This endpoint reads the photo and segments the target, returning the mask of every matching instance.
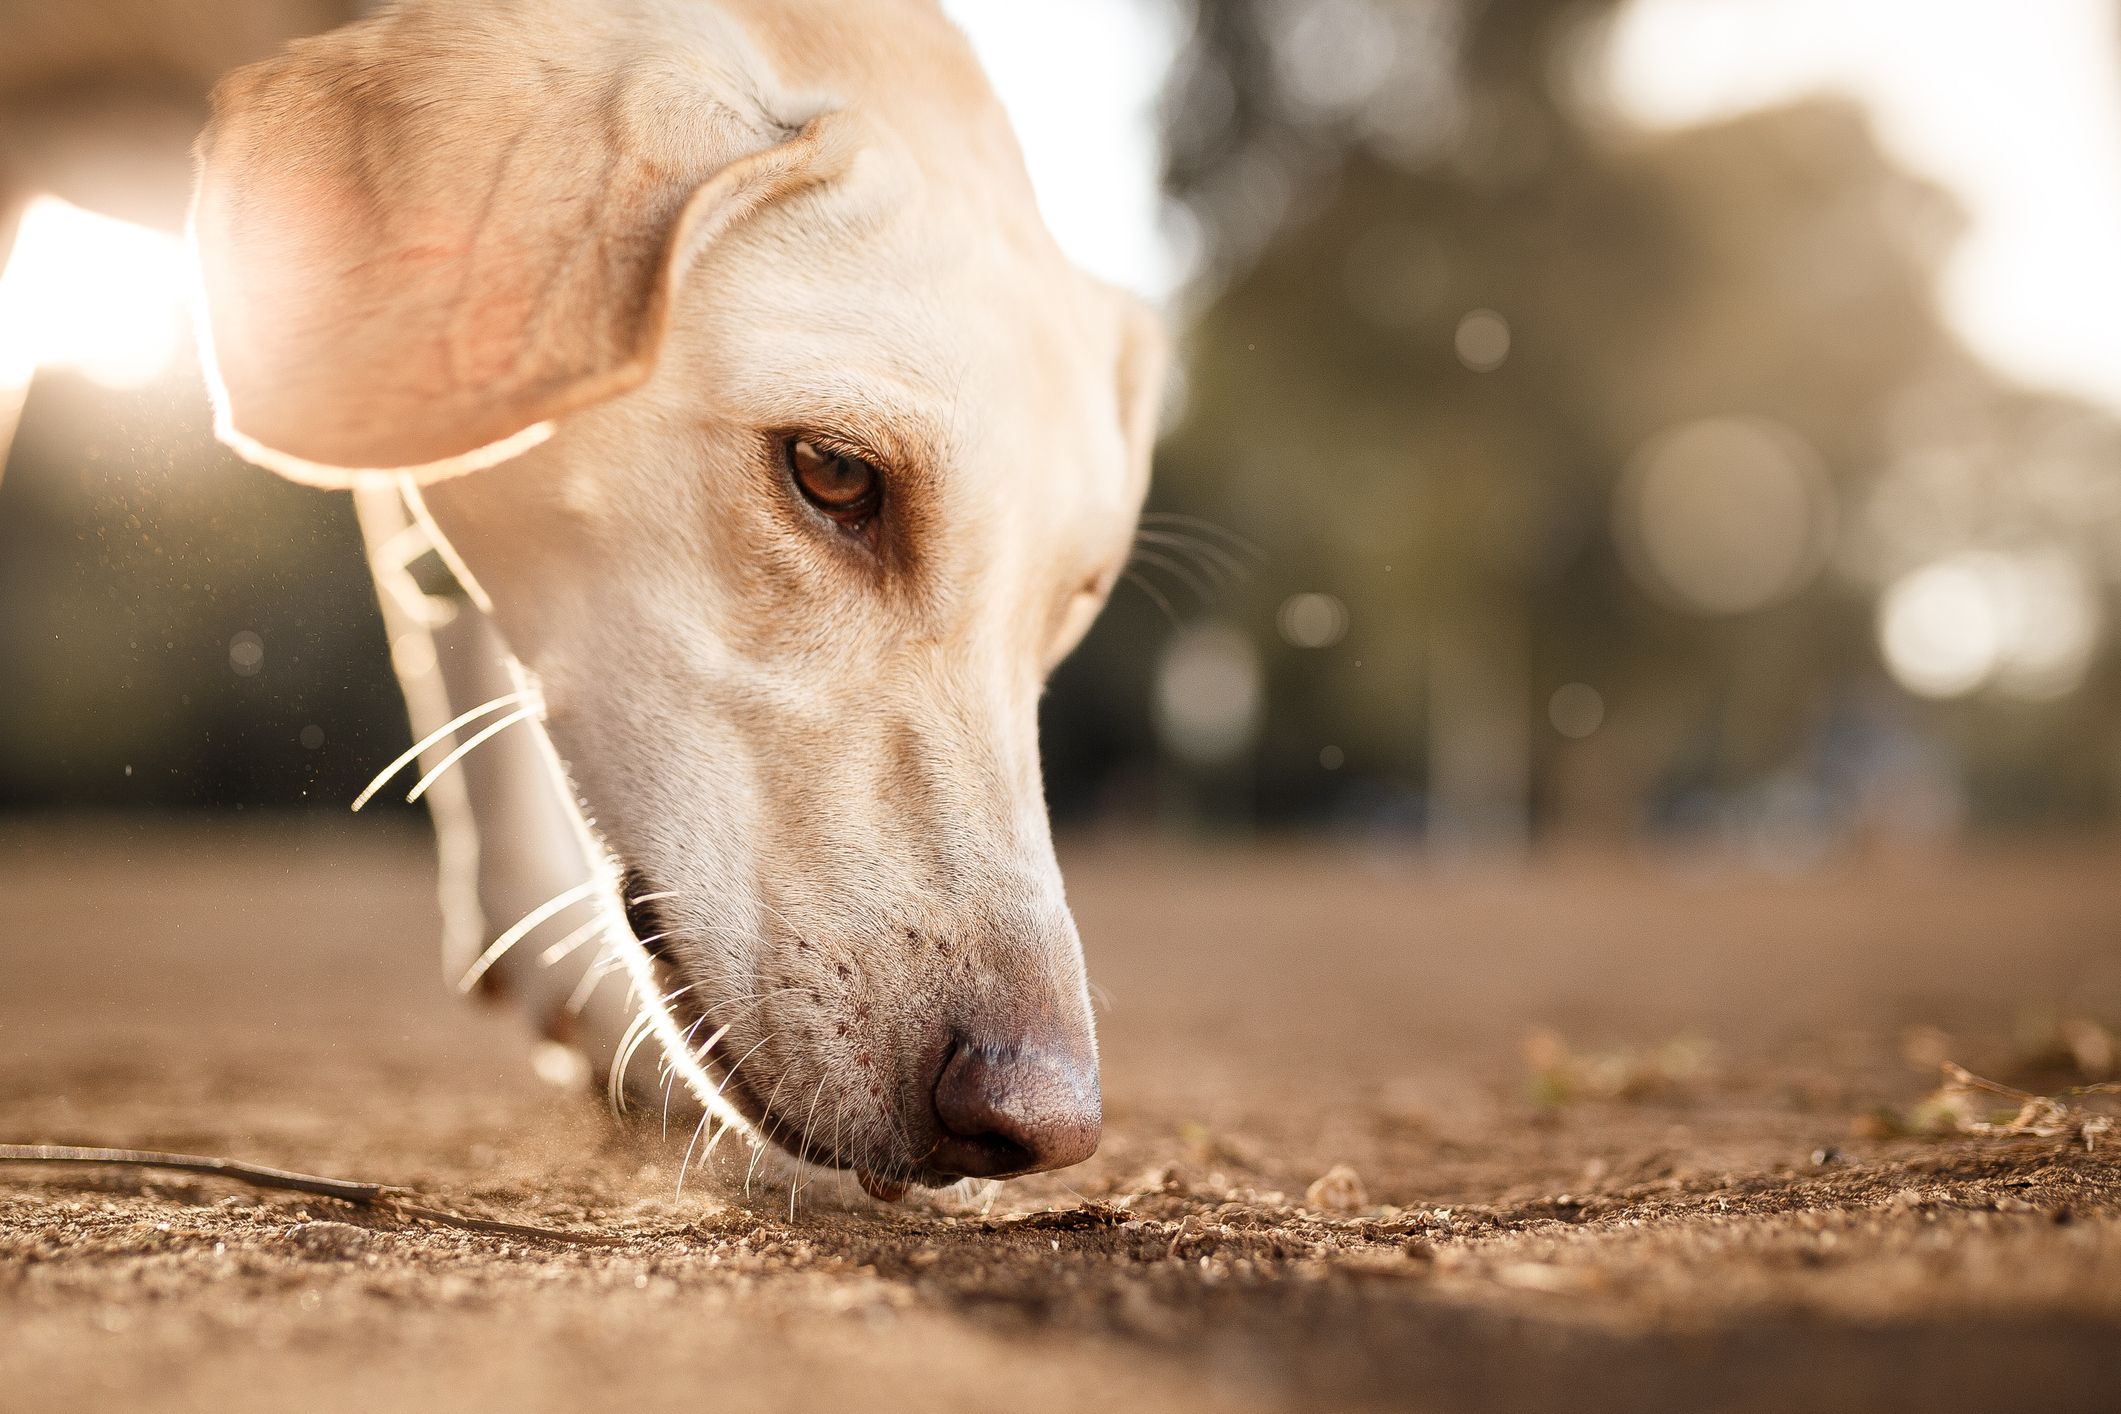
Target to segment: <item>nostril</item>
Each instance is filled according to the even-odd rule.
[[[946,1055],[934,1089],[934,1110],[944,1137],[929,1162],[941,1171],[973,1177],[998,1177],[1064,1167],[1082,1161],[1095,1151],[1101,1131],[1101,1109],[1094,1069],[1035,1051],[996,1048],[960,1039]]]

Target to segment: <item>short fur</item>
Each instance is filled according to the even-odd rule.
[[[727,1096],[789,1149],[877,1180],[939,1181],[927,1088],[949,1034],[1025,1038],[1095,1060],[1081,949],[1063,894],[1042,796],[1036,712],[1045,677],[1083,635],[1124,564],[1145,490],[1164,359],[1155,322],[1136,304],[1071,269],[1044,228],[1013,137],[963,38],[926,0],[429,0],[400,5],[228,78],[204,139],[195,221],[223,434],[250,457],[315,485],[357,487],[388,590],[410,547],[436,542],[486,610],[453,623],[426,597],[385,594],[416,725],[426,729],[512,684],[525,687],[550,739],[502,734],[465,760],[466,784],[439,804],[445,859],[478,875],[451,894],[452,926],[487,937],[570,886],[632,878],[661,971],[629,954],[636,975],[681,991],[659,1031],[682,1054],[726,1025],[697,1082],[717,1088],[747,1055]],[[886,506],[872,545],[825,521],[790,488],[779,447],[795,432],[829,439],[885,469]],[[576,914],[565,911],[493,970],[559,1035],[564,1006],[531,958]],[[619,1012],[587,1046],[613,1056]]]

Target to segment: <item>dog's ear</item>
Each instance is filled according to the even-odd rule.
[[[221,438],[248,458],[306,483],[343,488],[366,470],[398,471],[427,480],[490,466],[545,439],[555,418],[639,386],[651,373],[676,287],[708,241],[761,205],[824,176],[835,146],[829,117],[799,127],[767,115],[739,61],[699,35],[633,34],[616,14],[565,27],[530,24],[547,7],[449,3],[393,9],[231,75],[216,91],[212,121],[202,138],[192,227],[203,284],[202,336]]]

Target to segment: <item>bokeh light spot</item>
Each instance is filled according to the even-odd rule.
[[[1761,418],[1716,418],[1680,425],[1647,442],[1625,471],[1615,499],[1615,533],[1630,571],[1644,588],[1669,603],[1695,613],[1725,615],[1756,611],[1784,601],[1809,584],[1828,559],[1836,523],[1835,506],[1825,468],[1807,442],[1786,426]]]
[[[1360,107],[1394,75],[1398,35],[1383,9],[1373,0],[1308,0],[1305,4],[1278,7],[1268,12],[1276,21],[1275,63],[1290,96],[1313,114],[1330,117],[1348,113]]]
[[[1241,632],[1223,623],[1183,629],[1167,646],[1158,665],[1154,696],[1157,727],[1165,747],[1182,759],[1203,767],[1232,761],[1250,746],[1258,729],[1264,694],[1263,676],[1256,648]]]
[[[265,649],[263,639],[254,632],[246,630],[233,635],[228,648],[228,656],[231,669],[240,676],[253,676],[261,672],[265,657]]]
[[[1559,734],[1570,739],[1584,739],[1595,733],[1604,722],[1606,710],[1603,695],[1585,683],[1565,684],[1553,693],[1548,704],[1549,722]]]
[[[1330,594],[1310,592],[1294,595],[1284,601],[1277,614],[1278,628],[1284,639],[1293,646],[1306,649],[1324,649],[1335,645],[1345,638],[1350,622],[1349,612],[1344,602]]]
[[[1903,685],[1922,696],[1945,698],[1973,692],[1991,673],[2001,656],[2002,629],[1994,603],[1976,568],[1959,560],[1931,565],[1904,577],[1889,588],[1879,607],[1881,641],[1889,668]]]
[[[437,661],[435,647],[431,636],[423,632],[407,632],[392,639],[390,651],[393,667],[402,678],[421,678],[435,669]]]
[[[2066,552],[2052,550],[2020,554],[1973,550],[1920,567],[1892,584],[1879,604],[1878,638],[1889,669],[1901,684],[1916,694],[1940,699],[1961,696],[1992,684],[2005,693],[2031,700],[2048,700],[2067,695],[2083,682],[2104,625],[2097,591],[2084,571]]]
[[[1492,371],[1500,367],[1508,358],[1512,345],[1512,336],[1509,324],[1500,314],[1488,309],[1477,309],[1465,315],[1457,326],[1454,343],[1458,359],[1469,369],[1480,372]]]

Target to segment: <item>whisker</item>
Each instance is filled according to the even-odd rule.
[[[783,1033],[775,1031],[759,1041],[732,1065],[727,1070],[717,1088],[717,1093],[722,1093],[733,1080],[741,1065],[770,1041],[777,1039]]]
[[[455,748],[418,781],[406,797],[407,803],[416,803],[437,780],[479,746],[508,728],[539,715],[537,706],[525,706],[514,711],[487,726]]]
[[[625,1075],[634,1057],[647,1038],[653,1025],[652,1013],[644,1008],[634,1014],[622,1035],[607,1082],[608,1101],[615,1114],[624,1115],[627,1109],[624,1093]]]
[[[1137,544],[1134,549],[1133,559],[1170,573],[1196,595],[1204,605],[1213,601],[1217,596],[1215,590],[1193,570],[1174,558],[1154,549]]]
[[[548,968],[555,966],[569,957],[598,932],[609,927],[612,920],[599,916],[592,919],[547,949],[539,958],[540,966]]]
[[[790,935],[798,938],[802,937],[802,931],[782,912],[776,907],[762,899],[754,898],[756,906],[770,913],[788,929]]]
[[[662,1075],[662,1111],[661,1115],[662,1137],[667,1143],[671,1094],[678,1069],[667,1054],[658,1065]],[[703,1016],[694,1021],[684,1034],[685,1043],[689,1046],[693,1038],[707,1019]],[[671,998],[665,998],[666,1006]]]
[[[686,1036],[681,1033],[678,1021],[660,999],[661,988],[656,960],[645,943],[635,940],[629,929],[621,928],[613,955],[631,978],[630,996],[637,1008],[635,1021],[628,1029],[631,1046],[622,1056],[617,1071],[620,1085],[641,1038],[632,1034],[635,1024],[654,1037],[664,1058],[675,1067],[696,1100],[724,1123],[748,1129],[751,1122],[724,1098],[691,1050]],[[616,876],[616,865],[607,858],[603,875],[608,886]]]
[[[684,1185],[691,1167],[693,1155],[701,1137],[713,1117],[711,1113],[704,1110],[694,1130],[682,1160],[676,1183],[674,1201],[682,1201]]]
[[[822,1075],[799,1136],[799,1151],[810,1148],[810,1137],[817,1107],[830,1075]],[[806,1177],[806,1169],[799,1168],[790,1188],[790,1222],[795,1221],[797,1201]],[[798,1151],[798,1163],[808,1166],[810,1162]]]
[[[369,557],[370,566],[378,584],[387,590],[400,609],[417,625],[430,631],[443,627],[454,621],[457,607],[453,601],[425,593],[410,572],[410,566],[422,556],[438,549],[423,525],[415,520],[389,536]]]
[[[765,1122],[770,1122],[779,1093],[789,1077],[789,1073],[784,1071],[766,1100],[762,1111]],[[752,1178],[759,1161],[766,1149],[761,1145],[754,1148],[752,1159],[747,1169],[743,1190],[747,1199],[750,1197]]]
[[[736,1063],[721,1074],[721,1083],[715,1086],[715,1094],[725,1094],[736,1077],[736,1073],[744,1068],[744,1063],[759,1054],[759,1048],[782,1035],[777,1030],[762,1038],[750,1049],[736,1059]],[[711,1118],[711,1112],[706,1115],[700,1115],[700,1123],[691,1134],[691,1145],[685,1145],[685,1162],[679,1165],[677,1172],[677,1196],[682,1199],[685,1194],[685,1174],[691,1170],[691,1149],[700,1142],[700,1130],[706,1129],[706,1121]],[[700,1168],[706,1168],[706,1162],[715,1156],[715,1145],[721,1144],[721,1137],[735,1128],[734,1124],[724,1124],[706,1140],[706,1149],[700,1153]],[[731,1031],[727,1026],[723,1026],[708,1042],[700,1048],[700,1058],[706,1058],[706,1051],[713,1048],[714,1044]],[[753,1138],[753,1160],[757,1160],[757,1138]]]
[[[500,959],[523,938],[556,914],[594,894],[600,887],[596,881],[589,881],[565,891],[526,915],[494,941],[472,965],[458,983],[460,993],[468,994]]]
[[[351,809],[357,813],[396,775],[431,749],[452,736],[461,728],[498,709],[524,701],[524,694],[520,691],[504,694],[461,715],[410,747],[374,778],[353,802]]]
[[[699,1162],[700,1168],[703,1172],[711,1161],[715,1149],[724,1137],[733,1131],[743,1135],[747,1142],[751,1144],[755,1153],[762,1147],[764,1141],[747,1127],[734,1125],[724,1122],[709,1135],[706,1148],[702,1151]]]
[[[1222,583],[1240,582],[1249,576],[1251,568],[1234,554],[1215,543],[1188,535],[1143,528],[1137,532],[1138,540],[1174,551],[1190,554],[1199,567]]]
[[[1166,596],[1147,577],[1130,568],[1122,571],[1122,579],[1140,589],[1163,613],[1174,626],[1181,626],[1183,621]]]
[[[578,1017],[601,984],[617,973],[626,970],[623,960],[610,950],[611,944],[606,942],[604,955],[586,970],[565,1004],[567,1015]]]
[[[1165,511],[1146,511],[1139,517],[1141,523],[1150,526],[1180,527],[1201,534],[1216,537],[1239,553],[1256,560],[1265,558],[1264,553],[1257,544],[1245,536],[1213,521],[1189,514]]]
[[[848,1171],[844,1164],[844,1153],[842,1137],[842,1127],[845,1115],[845,1093],[836,1093],[833,1124],[835,1138],[833,1150],[835,1158],[842,1159],[842,1165],[836,1171],[836,1192],[841,1201],[845,1201]]]
[[[781,995],[804,990],[801,986],[791,985],[744,996],[724,999],[708,1007],[702,1009],[703,1014],[709,1015],[746,1002],[761,1003]]]
[[[667,1141],[671,1085],[677,1074],[675,1059],[666,1054],[665,1058],[667,1073],[664,1086],[663,1109],[663,1138]],[[725,1025],[713,1033],[699,1048],[694,1057],[696,1062],[707,1054],[729,1032],[730,1027]],[[689,1047],[692,1036],[705,1021],[703,1016],[684,1035],[684,1043]]]

